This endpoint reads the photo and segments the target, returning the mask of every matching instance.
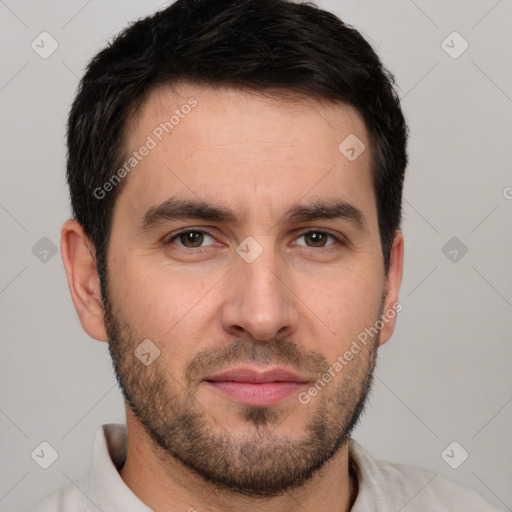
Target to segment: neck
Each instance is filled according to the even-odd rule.
[[[126,460],[119,473],[125,483],[139,499],[155,512],[196,511],[251,512],[264,509],[270,512],[295,512],[298,508],[303,511],[326,510],[341,512],[349,512],[357,494],[357,481],[355,472],[349,470],[348,444],[346,443],[326,465],[301,487],[287,491],[281,495],[270,498],[252,498],[218,488],[187,468],[183,464],[154,444],[137,420],[127,413],[128,447]]]

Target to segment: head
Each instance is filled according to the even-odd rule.
[[[357,421],[370,388],[378,347],[392,335],[402,272],[401,200],[406,159],[407,130],[392,79],[364,37],[334,16],[312,5],[278,0],[179,0],[171,6],[130,26],[90,62],[69,116],[67,174],[74,217],[62,229],[62,250],[73,300],[84,329],[95,339],[107,341],[128,411],[143,426],[163,463],[173,459],[214,485],[233,492],[262,496],[274,495],[305,482],[338,453]],[[279,384],[267,383],[266,399],[246,387],[232,384],[242,374],[275,370]],[[220,376],[234,367],[239,375]]]

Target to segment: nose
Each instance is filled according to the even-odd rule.
[[[299,312],[297,306],[297,297],[294,293],[290,279],[276,261],[272,251],[267,250],[257,260],[251,263],[247,263],[241,259],[235,263],[236,267],[231,274],[229,285],[229,290],[222,308],[221,317],[223,330],[233,336],[249,338],[257,342],[263,343],[278,337],[288,337],[293,335],[297,329],[299,318]]]

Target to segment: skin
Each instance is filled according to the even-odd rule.
[[[126,144],[129,153],[140,147],[156,127],[192,96],[198,104],[138,165],[128,177],[114,207],[110,249],[108,254],[110,319],[104,315],[93,247],[76,220],[68,220],[62,228],[61,249],[72,298],[83,329],[96,340],[123,339],[110,347],[119,364],[117,370],[154,427],[162,430],[185,404],[206,422],[209,431],[218,436],[226,435],[235,447],[248,440],[268,453],[306,438],[308,425],[316,418],[350,417],[371,371],[376,349],[391,337],[396,318],[386,321],[377,338],[357,356],[307,405],[300,404],[296,393],[263,412],[259,423],[247,408],[204,384],[205,367],[188,380],[186,370],[202,354],[220,354],[232,349],[235,362],[247,361],[248,346],[253,347],[260,368],[265,357],[281,357],[290,363],[283,365],[300,373],[310,385],[349,348],[353,340],[397,302],[403,267],[403,236],[397,230],[391,252],[389,272],[384,272],[375,199],[370,172],[370,144],[362,117],[351,107],[308,98],[293,102],[268,98],[238,90],[182,85],[176,90],[163,88],[151,93],[130,128]],[[126,418],[129,440],[127,459],[119,475],[142,501],[158,512],[194,509],[201,511],[296,511],[299,503],[302,510],[349,510],[357,492],[357,484],[348,473],[348,447],[344,443],[324,465],[299,485],[272,496],[245,496],[206,481],[156,442],[127,403]],[[147,210],[171,197],[199,200],[231,208],[239,220],[235,223],[186,219],[165,221],[145,233],[137,229]],[[362,211],[367,226],[364,230],[345,218],[279,222],[296,203],[307,204],[314,200],[344,200]],[[163,244],[184,227],[208,233],[200,249],[182,247],[179,237],[169,244]],[[133,357],[133,349],[147,337],[160,349],[160,356],[147,368]],[[368,148],[352,163],[337,148],[348,134],[355,134]],[[236,248],[248,236],[255,238],[263,252],[250,264],[237,255]],[[343,245],[328,236],[324,246],[313,246],[304,232],[314,228],[346,241]],[[296,350],[296,367],[279,348],[279,340],[288,340]],[[143,406],[144,390],[160,404]],[[230,368],[217,362],[214,370]]]

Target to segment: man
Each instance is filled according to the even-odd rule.
[[[361,35],[331,14],[309,5],[279,0],[179,0],[166,9],[129,27],[91,61],[69,116],[67,175],[74,216],[62,229],[61,248],[72,298],[84,330],[93,338],[107,342],[126,403],[126,425],[106,424],[98,430],[91,473],[40,502],[34,511],[292,511],[494,511],[473,492],[430,472],[375,460],[350,437],[370,389],[378,348],[391,337],[397,317],[403,261],[403,239],[400,228],[407,130],[390,74]]]

